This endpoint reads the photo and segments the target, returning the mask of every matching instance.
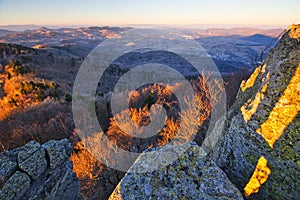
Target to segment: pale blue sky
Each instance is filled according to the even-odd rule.
[[[179,25],[200,24],[241,25],[260,25],[281,26],[285,27],[289,24],[300,21],[300,0],[254,0],[250,1],[236,0],[134,0],[39,0],[0,0],[0,25],[17,24],[57,25],[84,25],[111,25],[134,24],[175,24]]]

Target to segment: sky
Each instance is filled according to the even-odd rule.
[[[149,24],[174,25],[183,25],[210,24],[221,25],[264,26],[285,27],[292,23],[300,22],[300,0],[253,0],[249,1],[239,0],[144,0],[44,0],[0,0],[0,25],[22,25],[26,24],[47,25],[116,25]]]

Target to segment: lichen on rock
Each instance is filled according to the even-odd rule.
[[[1,190],[0,193],[0,199],[10,200],[19,199],[20,199],[25,192],[30,188],[30,181],[31,183],[30,177],[26,174],[19,171],[17,171],[13,176],[12,175]]]
[[[27,173],[33,179],[37,179],[47,168],[47,162],[44,149],[40,149],[31,156],[24,161],[23,162],[19,162],[19,165],[20,169]]]
[[[11,158],[3,154],[1,155],[0,156],[0,188],[1,188],[7,179],[12,175],[15,170],[16,172],[17,167],[17,163]]]
[[[56,141],[52,140],[43,145],[43,147],[46,151],[47,155],[49,156],[50,168],[53,169],[54,169],[63,162],[68,159],[69,156],[72,150],[72,147],[70,143],[67,139],[62,139],[64,140]]]
[[[175,161],[166,167],[162,166],[156,170],[143,173],[137,173],[137,168],[144,168],[150,165],[149,163],[157,162],[157,158],[147,156],[147,153],[159,150],[155,148],[149,151],[143,152],[126,175],[121,181],[109,199],[170,199],[242,199],[242,195],[234,185],[229,180],[225,174],[204,152],[195,142],[191,144],[182,144],[185,145],[189,145],[186,151]],[[158,149],[160,150],[169,149],[169,144]]]
[[[72,164],[69,158],[71,151],[71,143],[65,139],[58,141],[53,140],[41,145],[35,141],[31,141],[22,147],[12,150],[4,152],[0,154],[1,166],[0,174],[2,179],[0,187],[0,199],[12,200],[27,199],[35,200],[44,199],[52,200],[53,199],[78,199],[79,187],[79,183],[72,169]]]
[[[263,64],[265,69],[255,79],[245,90],[241,91],[233,108],[240,111],[228,111],[232,115],[227,117],[227,122],[228,126],[220,133],[221,137],[213,151],[213,158],[219,167],[223,169],[231,181],[238,187],[241,192],[246,189],[250,179],[255,171],[257,162],[262,156],[266,159],[270,173],[267,180],[261,183],[257,189],[253,194],[245,193],[245,198],[254,199],[300,199],[300,184],[299,180],[300,174],[300,115],[299,111],[300,99],[299,74],[300,54],[300,43],[299,36],[300,25],[294,25],[285,32],[276,46],[266,58]],[[263,92],[263,97],[255,101],[256,97]],[[249,103],[256,102],[255,109]],[[261,90],[267,82],[267,86],[264,91]]]

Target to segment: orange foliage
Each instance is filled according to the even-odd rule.
[[[70,158],[73,163],[73,170],[78,178],[81,179],[87,178],[93,180],[98,177],[98,175],[102,172],[103,168],[102,164],[95,158],[85,149],[84,148],[81,142],[79,142],[74,146],[74,150]]]
[[[190,81],[196,93],[196,99],[185,99],[186,103],[195,110],[200,110],[200,113],[196,113],[191,111],[182,110],[180,114],[175,105],[179,102],[174,98],[174,91],[182,89],[181,87],[181,83],[177,83],[173,85],[164,87],[157,84],[152,85],[144,88],[140,91],[132,91],[127,101],[133,107],[122,111],[110,119],[110,125],[106,134],[109,138],[112,141],[122,148],[125,149],[141,149],[162,146],[176,138],[175,143],[180,143],[190,141],[192,136],[196,133],[200,125],[201,125],[207,120],[210,115],[211,109],[219,100],[218,95],[220,85],[217,84],[209,89],[217,91],[212,93],[208,90],[207,81],[209,77],[204,78],[200,77],[196,80]],[[169,113],[165,119],[164,126],[161,130],[157,130],[157,134],[155,138],[151,137],[148,141],[146,138],[146,144],[137,144],[132,142],[133,134],[142,132],[144,126],[147,126],[151,122],[151,118],[149,110],[150,106],[146,103],[152,102],[157,105],[163,105],[169,108]],[[151,108],[153,113],[161,113],[161,107],[152,106]],[[183,131],[179,134],[177,134],[180,126]],[[193,128],[189,125],[193,123]],[[130,117],[128,117],[128,113],[130,113]],[[114,120],[117,119],[118,123]]]
[[[43,99],[44,99],[51,94],[49,93],[55,90],[54,84],[52,81],[48,83],[44,80],[41,80],[35,77],[33,73],[22,74],[15,72],[14,68],[9,67],[11,66],[6,66],[5,69],[7,74],[4,78],[4,84],[3,89],[5,94],[0,100],[0,107],[1,111],[0,116],[0,120],[5,119],[11,112],[15,110],[27,108],[27,107],[37,105]]]

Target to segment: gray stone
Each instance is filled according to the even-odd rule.
[[[30,175],[32,179],[37,179],[47,168],[47,162],[44,149],[40,149],[31,156],[24,161],[20,163],[19,161],[19,165],[20,169],[21,169]]]
[[[158,162],[155,158],[152,159],[144,153],[139,157],[133,166],[119,184],[110,197],[110,200],[119,199],[198,199],[243,199],[241,194],[237,188],[231,183],[224,172],[212,161],[204,153],[198,145],[194,143],[192,143],[179,159],[166,167],[162,167],[155,171],[146,173],[136,173],[135,170],[140,167],[147,167],[149,162]],[[168,145],[161,148],[169,148]]]
[[[11,158],[3,154],[1,154],[0,157],[0,187],[1,189],[3,185],[8,178],[16,171],[17,167],[17,162]]]
[[[30,187],[30,177],[26,174],[19,171],[18,171],[12,176],[11,176],[4,186],[0,191],[0,199],[7,200],[19,200],[22,196]]]
[[[224,124],[226,116],[222,116],[216,123],[212,131],[210,132],[206,135],[202,145],[203,149],[205,149],[206,152],[210,152],[213,151],[213,150],[216,145],[216,144],[221,136],[223,130],[225,125]]]
[[[48,200],[59,199],[57,200],[63,199],[74,200],[79,198],[79,181],[72,169],[72,162],[68,159],[72,149],[69,141],[65,139],[57,141],[50,141],[41,147],[41,145],[35,141],[31,141],[22,147],[7,151],[0,154],[1,166],[0,172],[3,179],[0,194],[0,199],[7,200],[5,199],[35,200],[43,199]],[[48,162],[45,148],[49,150],[49,164]],[[52,161],[52,165],[50,165],[51,159]],[[18,159],[19,166],[17,163]]]
[[[79,182],[74,173],[72,170],[72,165],[70,161],[65,165],[66,168],[61,175],[59,180],[55,183],[54,187],[51,189],[50,194],[47,198],[49,200],[61,198],[62,199],[77,199],[79,191]]]
[[[69,157],[71,150],[72,152],[72,147],[70,143],[67,139],[62,139],[64,140],[57,141],[53,140],[49,141],[43,145],[43,147],[46,151],[49,157],[50,161],[50,168],[53,169],[54,169],[59,165],[66,161]]]
[[[253,190],[251,195],[247,198],[252,199],[300,199],[300,151],[299,146],[300,138],[299,87],[300,76],[299,72],[300,62],[300,25],[295,25],[290,27],[282,37],[278,44],[270,53],[265,60],[256,78],[249,79],[247,83],[253,83],[244,91],[240,91],[239,95],[235,104],[227,117],[227,122],[228,126],[217,135],[221,135],[219,141],[213,150],[213,159],[221,169],[222,168],[232,182],[243,192],[245,187],[256,168],[259,159],[263,156],[267,161],[267,165],[270,171],[266,181],[259,187],[259,190]],[[262,92],[262,88],[267,84],[266,90]],[[278,136],[276,139],[271,139],[275,136]],[[280,136],[276,133],[281,131]]]
[[[18,154],[18,162],[20,163],[24,161],[34,153],[38,150],[40,149],[41,145],[37,142],[33,140],[32,140],[22,147]]]
[[[34,200],[38,200],[43,199],[47,200],[58,199],[69,199],[67,200],[77,199],[79,191],[79,182],[77,178],[72,170],[72,165],[71,161],[67,161],[58,167],[53,170],[49,168],[45,172],[45,173],[33,182],[31,188],[23,195],[22,200],[28,200],[26,199]]]

